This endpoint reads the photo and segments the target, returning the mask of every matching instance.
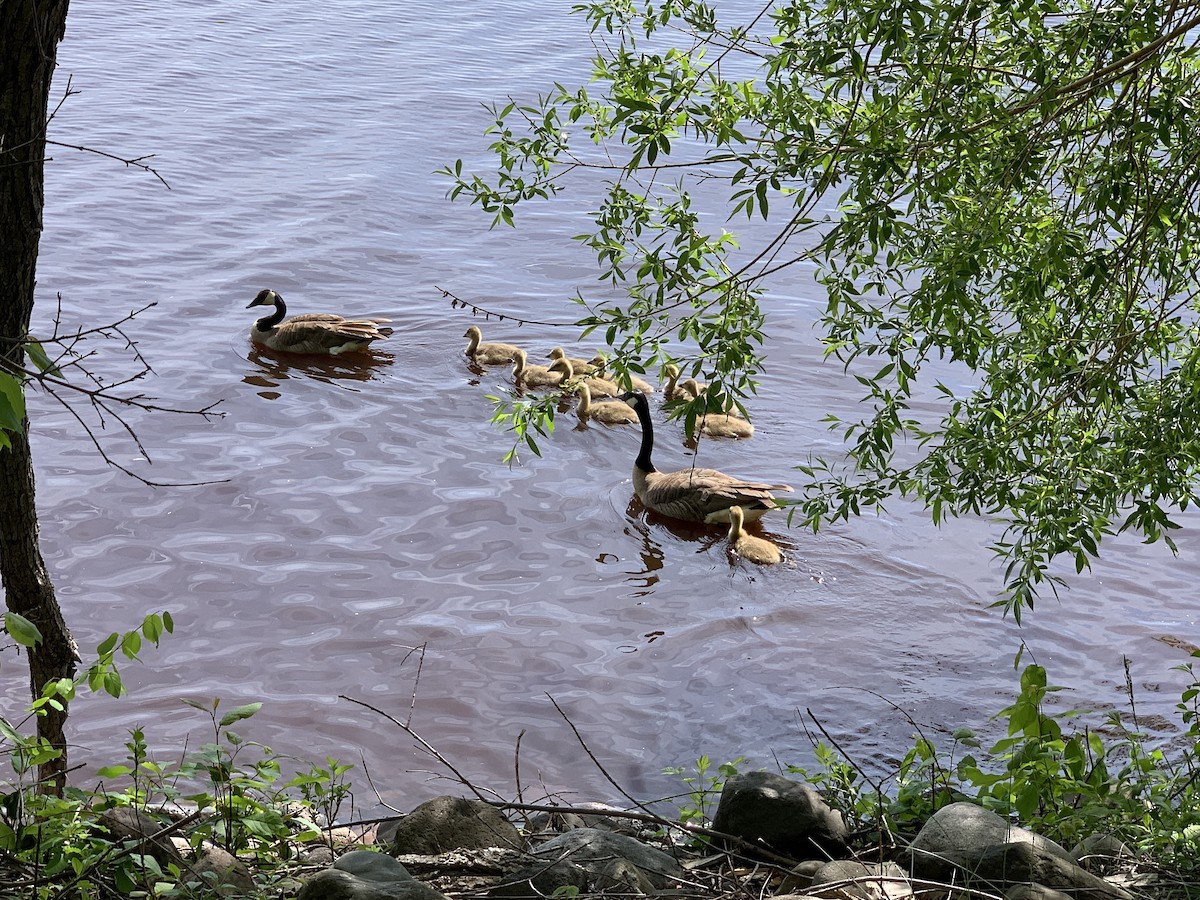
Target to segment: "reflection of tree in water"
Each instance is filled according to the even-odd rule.
[[[259,371],[248,372],[243,378],[244,384],[267,389],[258,392],[261,397],[272,400],[279,398],[280,392],[268,389],[277,388],[280,382],[298,376],[304,376],[330,384],[348,381],[366,382],[378,379],[380,370],[395,363],[395,354],[373,349],[356,352],[337,357],[280,353],[252,344],[247,356],[248,361],[258,367]]]

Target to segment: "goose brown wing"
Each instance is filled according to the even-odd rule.
[[[317,352],[341,347],[349,343],[364,343],[390,336],[392,328],[379,326],[372,320],[348,320],[333,317],[339,321],[291,319],[276,328],[275,345],[313,352]]]
[[[701,521],[734,505],[763,509],[774,508],[773,490],[792,491],[788,485],[744,481],[713,469],[692,469],[666,473],[655,473],[649,480],[646,500],[651,507],[664,514],[692,521]]]

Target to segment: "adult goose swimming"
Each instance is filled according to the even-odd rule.
[[[472,325],[466,330],[463,336],[469,339],[465,353],[480,365],[502,365],[510,363],[514,360],[519,349],[516,345],[496,342],[483,342],[481,330],[478,326]]]
[[[343,353],[365,349],[374,341],[390,336],[394,329],[383,325],[389,319],[348,319],[332,313],[307,313],[291,317],[285,321],[286,309],[282,295],[272,289],[261,290],[247,307],[274,306],[274,313],[257,320],[250,332],[250,338],[255,343],[276,351],[306,354],[323,354],[337,356]]]
[[[632,391],[621,395],[621,399],[630,405],[638,416],[642,429],[641,445],[633,466],[632,478],[635,492],[645,506],[664,515],[681,520],[710,523],[731,521],[730,508],[741,507],[744,521],[755,521],[778,505],[771,491],[793,491],[792,486],[748,481],[712,469],[694,468],[670,472],[658,472],[651,460],[654,445],[653,427],[647,400],[643,393]]]

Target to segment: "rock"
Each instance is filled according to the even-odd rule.
[[[1068,861],[1073,861],[1070,854],[1058,844],[1029,830],[1013,824],[996,813],[970,802],[960,801],[943,806],[928,820],[911,845],[912,849],[933,852],[982,850],[997,845],[1018,842],[1029,843],[1050,854]]]
[[[372,851],[353,851],[336,860],[333,867],[322,872],[307,881],[297,894],[297,900],[446,900],[444,895],[413,878],[401,863],[385,854]]]
[[[1000,892],[1022,885],[1036,885],[1063,891],[1077,900],[1130,900],[1131,894],[1086,871],[1074,863],[1031,841],[1023,840],[982,847],[972,847],[968,849],[949,849],[938,852],[917,849],[909,851],[907,861],[914,878],[944,883],[966,884]]]
[[[518,831],[496,808],[482,801],[443,796],[423,803],[396,823],[395,829],[380,829],[379,840],[392,855],[432,855],[459,849],[482,849],[492,847],[520,848],[525,845]]]
[[[589,893],[616,890],[622,893],[649,895],[675,886],[683,874],[682,868],[672,856],[627,836],[599,829],[582,828],[569,831],[549,841],[532,853],[537,862],[508,876],[489,892],[492,897],[517,898],[543,898],[551,895],[559,888],[567,887]]]
[[[815,849],[837,855],[845,849],[848,832],[841,814],[830,807],[816,790],[809,785],[767,772],[751,772],[733,776],[725,782],[713,824],[714,830],[740,838],[750,843],[763,845],[778,853],[797,859],[807,859]]]
[[[127,807],[116,807],[102,812],[98,817],[98,821],[116,842],[144,841],[167,826],[140,810]],[[184,866],[183,857],[170,840],[166,838],[158,838],[145,844],[142,852],[152,857],[165,872],[170,863],[177,865],[181,870]]]
[[[906,873],[894,863],[869,865],[851,860],[836,860],[824,864],[814,873],[807,893],[814,897],[827,898],[834,900],[896,900],[913,897],[913,892]]]
[[[635,836],[642,824],[627,817],[606,815],[605,812],[623,812],[619,808],[601,803],[581,803],[561,812],[538,812],[530,818],[530,830],[539,833],[545,832],[560,833],[579,828],[597,828]],[[596,814],[588,814],[588,809],[595,810]]]
[[[785,894],[801,891],[809,887],[816,872],[828,862],[825,860],[806,860],[793,867],[782,879],[778,887],[779,892]]]
[[[1071,895],[1037,884],[1021,884],[1013,887],[1004,895],[1006,900],[1072,900]]]
[[[251,892],[254,888],[254,880],[245,864],[227,851],[214,845],[206,845],[198,860],[186,865],[190,873],[189,880],[196,879],[220,895],[233,896]]]
[[[357,850],[346,853],[334,863],[333,868],[347,872],[361,879],[376,882],[409,881],[415,880],[404,865],[387,854],[366,850]]]
[[[1123,841],[1111,834],[1095,834],[1087,837],[1072,849],[1071,857],[1076,863],[1094,874],[1107,874],[1135,860],[1137,855]]]
[[[967,881],[1001,891],[1021,885],[1038,885],[1066,892],[1079,899],[1110,900],[1131,897],[1129,893],[1087,872],[1057,843],[1011,823],[999,815],[968,802],[957,802],[944,807],[931,817],[903,856],[913,877],[945,883]]]

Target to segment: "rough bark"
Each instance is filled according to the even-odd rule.
[[[24,365],[23,340],[28,331],[34,300],[36,264],[42,227],[44,162],[48,102],[58,45],[65,33],[68,0],[0,0],[0,366],[17,367]],[[41,631],[43,641],[29,652],[31,690],[35,699],[49,680],[74,676],[78,654],[65,622],[39,548],[34,475],[27,432],[11,435],[12,447],[0,452],[0,579],[8,609],[32,621]],[[62,790],[67,765],[64,726],[67,713],[65,703],[61,711],[52,710],[38,721],[38,734],[63,751],[61,757],[43,767],[40,773],[46,790]]]

